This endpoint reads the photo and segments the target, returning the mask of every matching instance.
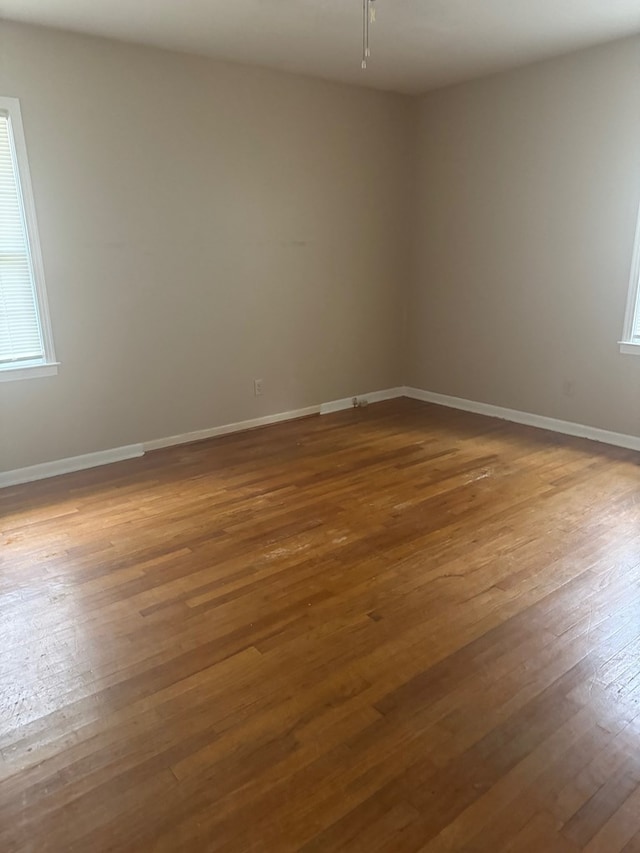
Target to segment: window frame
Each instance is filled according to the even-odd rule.
[[[640,341],[633,341],[633,331],[636,324],[636,318],[640,313],[640,211],[639,209],[636,225],[632,260],[622,338],[619,342],[620,352],[624,354],[640,355]]]
[[[20,379],[35,378],[57,374],[59,363],[56,358],[49,311],[44,269],[37,223],[36,212],[19,99],[0,95],[0,115],[8,118],[10,138],[13,144],[17,173],[18,191],[22,201],[26,229],[27,247],[32,269],[39,323],[43,342],[44,356],[43,360],[28,364],[10,365],[0,365],[0,382]]]

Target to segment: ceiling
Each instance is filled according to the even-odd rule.
[[[361,69],[362,0],[0,0],[1,17],[149,44],[389,90],[416,93],[640,31],[640,3],[636,0],[376,0],[377,22],[371,32],[372,54],[367,71]]]

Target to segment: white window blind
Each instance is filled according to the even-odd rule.
[[[45,362],[45,351],[39,314],[33,266],[30,250],[16,154],[9,117],[0,113],[0,366],[23,365],[30,363],[41,364]]]
[[[57,366],[49,317],[43,266],[39,242],[36,216],[19,101],[13,98],[0,95],[0,381],[49,376],[57,374]]]

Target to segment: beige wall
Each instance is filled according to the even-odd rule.
[[[400,332],[407,257],[408,99],[114,42],[0,23],[0,94],[20,98],[32,174],[56,348],[62,365],[58,377],[0,383],[0,471],[293,409],[396,385],[401,381]],[[253,397],[253,378],[264,379],[264,396]]]
[[[634,38],[434,93],[420,100],[418,136],[419,166],[415,203],[415,267],[409,303],[406,383],[429,390],[636,435],[640,435],[640,358],[619,354],[640,188],[640,41]]]
[[[411,99],[134,46],[0,23],[0,93],[21,98],[60,372],[58,377],[0,384],[0,471],[293,409],[403,383],[425,389],[636,435],[640,434],[640,359],[618,353],[640,188],[640,40],[631,39]],[[264,378],[264,397],[253,397],[253,378]]]

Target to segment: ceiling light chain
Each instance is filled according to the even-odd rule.
[[[363,0],[363,43],[362,66],[363,70],[367,68],[367,61],[370,56],[369,35],[369,25],[375,23],[376,17],[375,0]]]

